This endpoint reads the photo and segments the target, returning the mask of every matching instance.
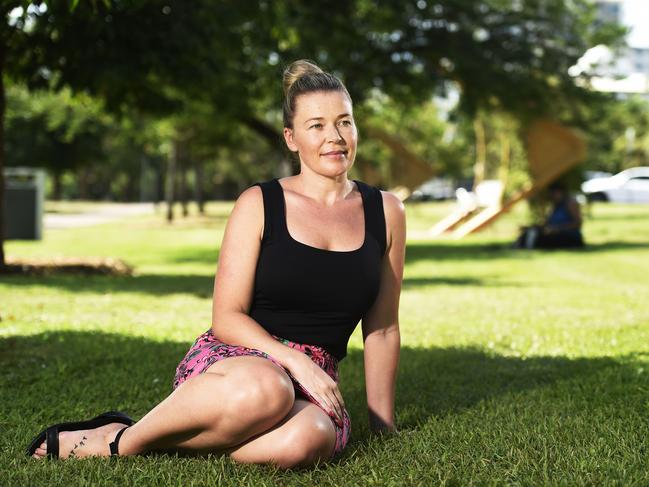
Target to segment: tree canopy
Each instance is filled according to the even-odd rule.
[[[310,58],[342,77],[356,103],[362,103],[376,89],[404,107],[414,106],[445,90],[449,81],[461,88],[461,109],[470,115],[482,107],[494,107],[524,116],[561,110],[590,95],[568,75],[568,69],[589,47],[602,42],[613,46],[621,40],[621,28],[594,22],[594,6],[587,0],[478,0],[448,0],[444,2],[421,0],[354,0],[349,2],[292,0],[248,2],[197,0],[189,3],[178,0],[95,0],[62,2],[47,0],[7,0],[0,7],[4,24],[0,32],[0,77],[26,83],[30,89],[60,90],[65,87],[101,98],[107,110],[117,114],[138,112],[175,118],[179,132],[193,125],[226,146],[238,138],[231,133],[243,126],[268,140],[279,151],[281,145],[278,114],[282,95],[280,79],[283,66],[296,58]],[[0,86],[0,118],[4,119],[4,86]],[[4,153],[4,131],[0,125],[0,153]],[[194,112],[203,123],[192,123]],[[0,264],[4,261],[0,236]],[[0,177],[4,160],[0,154]]]

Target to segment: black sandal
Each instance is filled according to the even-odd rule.
[[[75,431],[87,429],[94,429],[108,424],[115,423],[125,424],[127,427],[132,425],[136,422],[127,415],[118,411],[109,411],[89,420],[77,422],[60,423],[49,427],[39,433],[32,441],[26,452],[28,456],[32,456],[40,445],[45,441],[47,449],[47,456],[51,458],[59,458],[59,444],[58,433],[65,431]],[[111,442],[111,454],[113,454],[113,444],[116,452],[120,436],[126,428],[124,428],[118,434],[113,442]]]
[[[124,431],[130,427],[126,425],[126,427],[120,430],[116,435],[113,441],[109,443],[110,456],[118,456],[119,454],[119,442],[123,433],[126,432]]]

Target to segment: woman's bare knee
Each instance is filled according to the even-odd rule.
[[[234,448],[229,454],[234,461],[241,463],[272,464],[285,468],[289,468],[305,466],[330,458],[334,450],[336,441],[336,432],[330,418],[317,406],[303,399],[296,399],[291,411],[283,421],[268,431]]]
[[[283,370],[265,358],[247,356],[245,357],[233,357],[216,363],[209,367],[204,375],[213,375],[219,377],[222,382],[218,392],[220,396],[215,404],[227,415],[246,416],[250,417],[265,414],[274,417],[278,415],[282,418],[289,412],[293,405],[295,398],[294,388],[291,380]]]
[[[223,385],[220,389],[221,393],[220,397],[215,398],[214,407],[220,411],[211,429],[218,432],[225,445],[235,445],[272,427],[279,422],[291,411],[295,398],[295,392],[291,381],[283,371],[271,364],[258,364],[253,362],[241,367],[232,368],[222,375]]]
[[[258,367],[252,367],[231,372],[226,376],[228,394],[227,400],[229,412],[240,416],[255,417],[266,416],[283,418],[292,408],[295,398],[293,385],[287,374],[273,365]]]
[[[330,419],[326,417],[318,417],[307,425],[302,425],[302,428],[292,430],[287,434],[283,443],[276,453],[273,464],[275,463],[282,468],[306,467],[330,458],[334,450],[336,439],[336,434]]]

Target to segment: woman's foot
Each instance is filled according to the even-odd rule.
[[[70,458],[80,458],[92,456],[110,456],[109,443],[113,441],[117,433],[127,425],[120,423],[111,423],[94,429],[71,431],[64,431],[59,433],[59,458],[63,459]],[[33,458],[40,459],[45,458],[47,454],[47,448],[45,440],[35,451]]]

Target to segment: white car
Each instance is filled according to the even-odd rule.
[[[421,185],[413,191],[409,198],[412,201],[420,201],[443,200],[450,199],[455,196],[455,186],[451,180],[444,178],[432,178]]]
[[[589,201],[607,201],[619,203],[649,203],[649,167],[635,167],[623,171],[611,177],[596,178],[587,181],[582,184],[581,189]]]

